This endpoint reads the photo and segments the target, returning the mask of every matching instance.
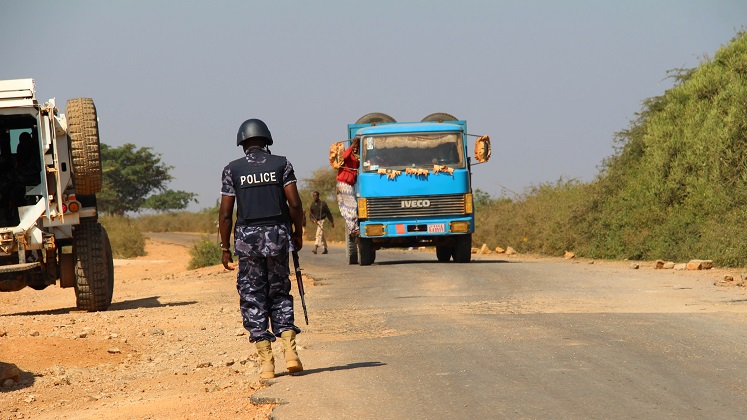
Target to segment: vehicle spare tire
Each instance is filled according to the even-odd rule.
[[[67,101],[66,108],[67,129],[70,140],[72,159],[72,176],[75,189],[77,194],[94,194],[100,192],[102,187],[102,171],[100,151],[100,144],[97,113],[93,100],[89,98],[75,98]]]
[[[450,114],[446,113],[434,113],[425,117],[421,122],[435,122],[454,121],[458,121],[458,118],[457,118]]]
[[[356,121],[356,124],[368,124],[389,123],[393,123],[397,120],[386,114],[373,112],[375,113],[370,113],[363,116]]]

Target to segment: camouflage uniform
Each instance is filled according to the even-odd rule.
[[[285,225],[263,226],[236,226],[234,231],[235,245],[234,254],[239,257],[239,268],[237,276],[237,287],[244,327],[250,334],[250,343],[265,340],[273,341],[285,330],[301,331],[294,323],[293,297],[290,293],[291,283],[289,276],[289,253],[294,250],[290,220]],[[223,170],[221,195],[235,196],[236,194],[230,169],[227,165]],[[267,154],[262,149],[252,148],[246,154],[247,161],[251,164],[259,165],[265,162]],[[283,176],[283,187],[296,181],[293,166],[287,161]],[[267,330],[271,326],[272,332]]]

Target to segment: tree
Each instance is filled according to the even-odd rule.
[[[474,191],[473,196],[473,200],[476,207],[482,207],[487,206],[491,204],[493,200],[490,194],[478,188]]]
[[[310,196],[313,191],[318,191],[322,200],[335,201],[337,177],[337,171],[338,170],[326,167],[322,167],[313,171],[311,178],[303,179],[304,186],[303,190]]]
[[[144,208],[151,208],[161,211],[172,209],[183,209],[190,201],[194,200],[194,194],[181,191],[166,190],[166,184],[174,178],[168,173],[174,168],[162,162],[160,154],[152,152],[152,148],[148,147],[137,148],[134,144],[127,143],[119,147],[112,147],[101,143],[101,157],[103,172],[103,189],[97,196],[97,203],[100,209],[107,213],[121,215],[128,211],[136,212]],[[158,191],[162,193],[153,197],[150,204],[146,206],[146,201],[150,195]]]
[[[168,189],[159,194],[156,194],[148,197],[143,204],[143,207],[161,212],[173,210],[185,210],[191,201],[197,203],[196,194],[183,191],[176,191]]]

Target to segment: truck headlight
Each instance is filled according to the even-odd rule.
[[[450,231],[453,233],[467,233],[469,230],[469,223],[465,221],[455,221],[450,223]]]
[[[471,193],[467,193],[464,197],[465,203],[465,213],[468,214],[472,214],[473,212],[473,198]]]
[[[364,198],[358,198],[357,203],[358,201],[358,218],[360,219],[364,219],[368,218],[367,204],[367,200]]]
[[[383,236],[385,232],[384,225],[380,224],[376,224],[370,225],[370,224],[365,226],[365,230],[366,236]]]

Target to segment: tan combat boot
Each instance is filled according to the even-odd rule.
[[[284,348],[284,355],[286,363],[286,367],[289,373],[293,373],[302,371],[303,367],[296,350],[296,341],[295,343],[296,332],[292,330],[287,330],[281,333],[281,337]]]
[[[274,358],[272,350],[271,343],[269,340],[263,340],[255,343],[259,357],[260,363],[260,379],[272,379],[275,377],[275,373]]]

